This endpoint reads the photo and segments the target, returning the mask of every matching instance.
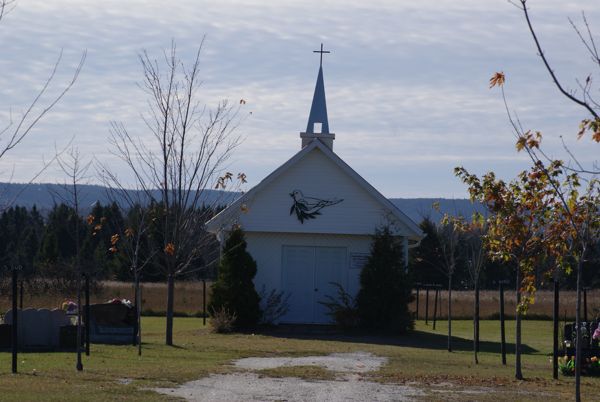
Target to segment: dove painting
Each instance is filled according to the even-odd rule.
[[[321,215],[320,210],[326,207],[341,203],[344,199],[333,198],[328,200],[304,196],[301,190],[295,189],[289,195],[293,198],[293,203],[290,209],[290,215],[295,213],[298,220],[302,223],[306,220],[314,219],[319,215]]]

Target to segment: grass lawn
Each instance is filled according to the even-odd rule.
[[[501,366],[499,339],[499,323],[495,321],[481,321],[482,340],[479,366],[473,363],[471,344],[472,325],[470,321],[453,321],[454,353],[446,352],[446,322],[438,322],[436,332],[421,321],[417,322],[415,331],[407,335],[396,337],[327,334],[302,336],[279,333],[216,335],[202,327],[201,318],[175,318],[175,336],[176,347],[163,346],[164,318],[145,317],[143,321],[144,337],[144,355],[138,359],[135,346],[92,345],[91,357],[84,357],[84,372],[75,372],[75,353],[24,353],[19,355],[19,375],[10,375],[10,353],[0,352],[0,401],[58,400],[165,400],[165,396],[146,390],[150,387],[161,386],[169,387],[213,373],[221,373],[233,370],[227,363],[233,359],[252,356],[300,356],[340,352],[365,351],[389,358],[389,364],[377,372],[365,375],[373,381],[407,384],[424,389],[431,400],[446,398],[461,400],[561,400],[573,399],[574,379],[561,377],[557,382],[551,379],[551,321],[525,321],[523,338],[525,344],[523,362],[524,381],[513,380],[514,369],[513,344],[509,345],[508,366]],[[290,375],[305,378],[330,379],[331,372],[307,366],[280,370],[265,371],[260,374],[273,376]],[[583,400],[595,400],[600,393],[600,379],[583,377]],[[478,389],[475,387],[494,387],[495,393],[487,391],[475,394],[440,394],[440,390],[450,388],[456,391]],[[507,342],[514,338],[512,322],[507,322]]]

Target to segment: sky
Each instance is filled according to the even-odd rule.
[[[139,88],[143,77],[138,55],[144,50],[157,59],[174,39],[182,60],[189,61],[205,36],[201,59],[201,102],[211,109],[223,98],[235,103],[245,100],[237,133],[244,138],[226,167],[233,172],[246,172],[250,188],[300,150],[299,132],[305,131],[319,65],[319,56],[313,53],[321,44],[332,53],[324,56],[323,65],[330,131],[336,134],[334,151],[387,197],[467,197],[466,187],[452,174],[456,165],[478,174],[492,170],[507,180],[529,165],[526,156],[515,151],[514,140],[499,90],[487,88],[489,79],[497,71],[504,71],[509,108],[518,116],[524,128],[543,131],[546,151],[553,157],[568,159],[561,145],[561,136],[583,164],[591,165],[597,158],[599,146],[587,138],[577,141],[578,124],[587,114],[558,93],[535,50],[521,11],[505,0],[318,0],[297,1],[281,0],[160,1],[150,0],[18,0],[15,8],[0,22],[0,128],[24,112],[43,84],[62,50],[63,56],[46,101],[67,83],[84,50],[88,55],[77,83],[21,144],[0,160],[0,181],[27,182],[46,160],[72,140],[84,159],[95,159],[111,166],[124,178],[129,177],[126,167],[113,155],[108,139],[111,122],[123,123],[131,134],[150,144],[152,139],[141,117],[147,110],[146,93]],[[530,13],[545,52],[566,88],[574,89],[588,74],[597,72],[567,19],[580,23],[582,10],[600,35],[600,11],[593,0],[529,0]],[[35,180],[39,182],[64,182],[64,175],[53,165]],[[99,182],[90,172],[89,182]]]

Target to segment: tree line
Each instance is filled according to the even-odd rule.
[[[156,224],[161,209],[153,204],[145,207],[137,206],[124,212],[116,203],[104,205],[96,203],[87,216],[79,216],[71,206],[63,203],[57,204],[44,216],[35,206],[29,209],[17,206],[4,210],[0,216],[0,267],[20,266],[23,281],[33,289],[35,280],[40,279],[46,280],[58,291],[73,290],[76,276],[75,258],[76,259],[75,238],[78,237],[81,248],[82,271],[95,281],[104,280],[132,281],[133,273],[121,236],[132,235],[139,215],[144,213],[152,217],[148,229],[140,239],[139,259],[149,261],[140,273],[141,280],[149,282],[166,281],[166,276],[160,254],[152,254],[152,250],[161,239],[160,231]],[[191,263],[192,267],[183,279],[195,279],[213,276],[219,246],[214,236],[208,235],[199,227],[198,238],[207,238],[204,251]],[[215,212],[209,207],[203,205],[199,213],[206,217],[213,216]],[[7,280],[9,270],[2,270]]]
[[[417,247],[410,253],[409,268],[412,278],[416,285],[437,284],[446,285],[448,281],[448,272],[445,266],[444,248],[442,244],[446,237],[443,230],[444,222],[436,222],[427,217],[419,225],[425,236]],[[480,289],[497,289],[500,281],[508,281],[515,284],[516,276],[516,266],[512,263],[491,258],[487,252],[483,254],[483,265],[478,282]],[[473,290],[473,279],[469,264],[469,235],[468,231],[457,236],[456,255],[456,265],[453,273],[452,290]],[[590,288],[600,288],[600,242],[592,242],[582,273],[584,283]],[[552,289],[553,278],[545,274],[549,269],[542,263],[535,267],[535,284],[537,289]],[[562,289],[573,291],[576,287],[576,276],[574,272],[561,272],[560,284]],[[477,236],[486,235],[483,233]]]

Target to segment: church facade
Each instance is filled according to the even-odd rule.
[[[257,263],[256,290],[267,294],[273,289],[288,296],[289,310],[281,319],[282,323],[326,324],[332,321],[321,302],[328,296],[336,297],[338,289],[331,283],[338,283],[353,296],[358,292],[360,273],[369,254],[372,237],[378,227],[388,225],[404,244],[406,262],[409,248],[423,237],[418,226],[333,152],[334,134],[329,132],[322,64],[319,71],[306,132],[301,133],[301,150],[206,224],[209,230],[222,241],[234,225],[240,225],[245,232],[249,251]]]

